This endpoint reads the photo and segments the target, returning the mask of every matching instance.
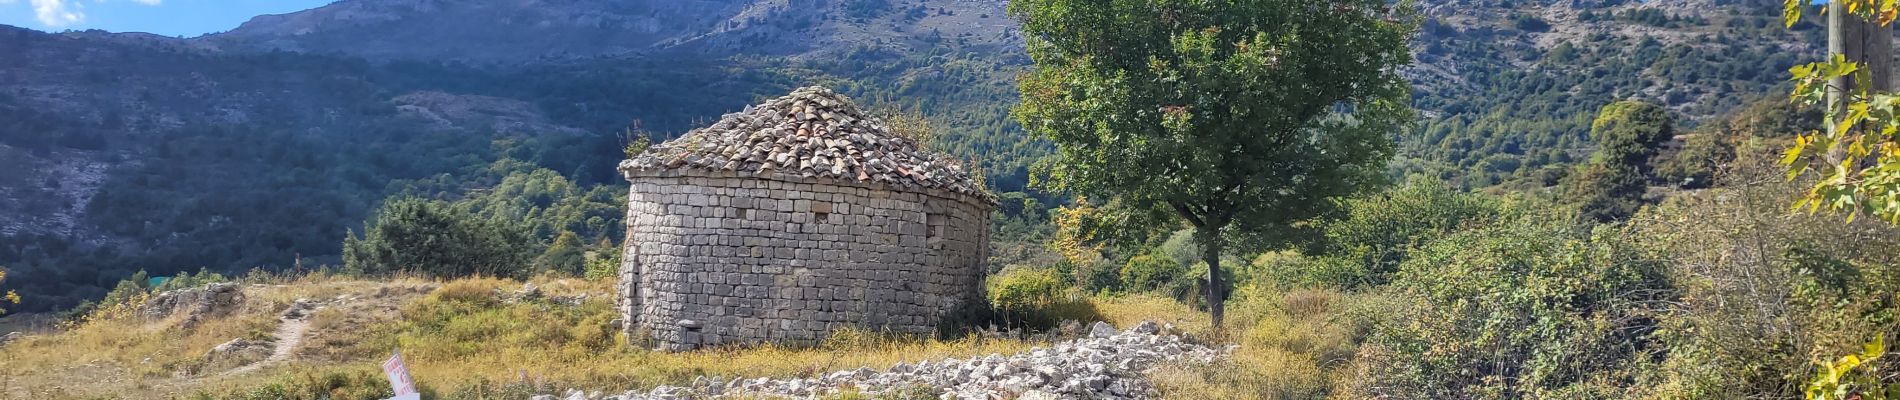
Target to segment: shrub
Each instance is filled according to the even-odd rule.
[[[1132,257],[1126,262],[1120,272],[1121,288],[1126,291],[1135,292],[1157,291],[1178,299],[1192,292],[1192,283],[1185,285],[1178,284],[1184,280],[1191,280],[1191,272],[1178,262],[1167,257],[1154,254],[1145,254]]]
[[[221,274],[211,271],[202,267],[196,275],[186,272],[181,272],[177,275],[151,288],[150,292],[156,293],[174,290],[196,288],[209,284],[230,281]]]
[[[571,276],[584,274],[585,264],[585,252],[577,235],[570,231],[562,231],[534,262],[536,273],[555,272]]]
[[[195,397],[203,399],[314,400],[377,400],[394,396],[387,381],[376,369],[346,369],[342,370],[303,370],[280,376],[252,388],[215,395],[209,392],[199,392]],[[417,389],[427,398],[436,398],[435,393],[430,387],[422,386]]]
[[[369,223],[362,237],[346,237],[344,244],[344,261],[347,269],[370,273],[388,273],[402,271],[414,271],[440,277],[456,277],[476,275],[521,277],[525,275],[529,251],[535,243],[526,230],[496,221],[478,219],[468,212],[443,202],[414,199],[401,199],[388,202]]]
[[[1512,17],[1512,24],[1516,29],[1527,32],[1543,32],[1551,29],[1549,23],[1536,16],[1525,14],[1520,14]]]
[[[1457,230],[1492,221],[1505,211],[1499,201],[1481,195],[1457,192],[1438,181],[1422,177],[1413,177],[1403,186],[1389,192],[1347,201],[1345,218],[1324,224],[1325,252],[1339,259],[1299,263],[1304,268],[1313,268],[1296,277],[1281,275],[1302,282],[1347,287],[1383,285],[1413,249]]]
[[[1007,325],[1036,329],[1050,328],[1062,320],[1092,321],[1101,319],[1091,303],[1074,294],[1072,288],[1057,270],[1044,268],[1019,267],[1006,270],[999,274],[991,276],[988,285],[988,294],[991,308],[1000,316]]]
[[[603,243],[595,248],[600,250],[585,252],[585,266],[584,279],[595,281],[618,279],[622,261],[622,254],[620,250],[607,243]]]
[[[1591,125],[1591,138],[1596,142],[1597,148],[1591,160],[1568,178],[1564,185],[1566,196],[1582,204],[1582,216],[1602,222],[1621,220],[1633,215],[1643,203],[1651,161],[1661,144],[1671,139],[1674,131],[1666,110],[1659,106],[1638,101],[1622,101],[1605,106]]]
[[[2,295],[0,295],[0,305],[5,305],[18,304],[21,300],[20,296],[15,291],[9,290]],[[6,275],[6,269],[0,266],[0,283],[4,283]],[[4,315],[7,311],[3,308],[0,308],[0,315]]]
[[[1867,342],[1899,331],[1900,287],[1900,230],[1871,219],[1844,223],[1837,217],[1786,212],[1785,206],[1801,194],[1806,182],[1786,182],[1770,159],[1743,160],[1717,178],[1724,184],[1695,196],[1678,196],[1632,218],[1633,236],[1644,238],[1672,265],[1672,279],[1682,284],[1684,294],[1667,321],[1665,336],[1671,352],[1657,386],[1666,398],[1801,398],[1804,382],[1815,370],[1814,362],[1857,352]],[[1890,356],[1876,365],[1884,371],[1900,366]]]
[[[1621,398],[1650,372],[1664,350],[1658,331],[1664,303],[1674,300],[1674,289],[1664,275],[1664,265],[1621,239],[1628,234],[1606,225],[1581,238],[1559,213],[1546,211],[1487,227],[1457,233],[1423,247],[1403,263],[1391,289],[1406,302],[1373,327],[1360,361],[1364,375],[1352,381],[1357,396],[1404,398]]]
[[[1371,283],[1368,277],[1372,275],[1362,263],[1348,257],[1338,256],[1310,256],[1292,252],[1268,252],[1258,256],[1247,265],[1249,272],[1264,277],[1252,279],[1254,285],[1262,285],[1280,289],[1288,289],[1304,287],[1349,288],[1366,286]]]

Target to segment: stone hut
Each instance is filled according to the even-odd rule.
[[[961,166],[949,158],[922,150],[914,140],[892,134],[883,122],[867,116],[849,100],[824,88],[809,87],[726,116],[712,125],[691,131],[620,164],[619,170],[631,184],[626,222],[628,228],[617,301],[628,335],[646,335],[660,347],[675,350],[722,344],[760,342],[814,343],[846,326],[909,334],[935,334],[947,316],[982,302],[981,285],[988,248],[987,221],[995,202]]]

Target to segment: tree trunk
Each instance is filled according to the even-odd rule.
[[[1206,298],[1211,318],[1212,327],[1218,330],[1222,325],[1224,310],[1224,286],[1220,272],[1220,258],[1223,243],[1217,227],[1203,227],[1196,230],[1202,236],[1200,241],[1204,249],[1203,258],[1208,267]]]

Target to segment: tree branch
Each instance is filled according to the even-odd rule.
[[[1200,217],[1186,204],[1175,202],[1170,203],[1181,216],[1186,219],[1192,224],[1198,228],[1206,225]]]

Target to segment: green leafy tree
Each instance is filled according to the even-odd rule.
[[[1147,215],[1170,214],[1196,228],[1209,272],[1208,307],[1217,325],[1223,315],[1220,258],[1228,243],[1238,238],[1268,244],[1286,244],[1295,222],[1318,216],[1334,205],[1332,199],[1378,183],[1393,146],[1389,138],[1411,118],[1407,85],[1396,70],[1411,61],[1406,42],[1416,25],[1409,7],[1376,0],[1292,1],[1104,0],[1022,0],[1010,2],[1008,11],[1020,20],[1034,68],[1020,77],[1021,102],[1011,114],[1029,131],[1056,144],[1056,158],[1038,165],[1051,188],[1107,200]]]
[[[1634,101],[1621,101],[1604,107],[1592,125],[1591,134],[1598,147],[1590,161],[1567,178],[1565,190],[1569,198],[1581,202],[1583,217],[1602,222],[1627,219],[1641,207],[1648,180],[1650,159],[1655,156],[1659,147],[1674,135],[1666,110],[1652,104]]]
[[[585,256],[583,246],[580,240],[572,231],[562,231],[540,256],[536,263],[539,271],[554,271],[574,275],[579,275],[584,273]]]
[[[114,288],[105,295],[103,299],[99,301],[98,305],[105,307],[123,304],[136,299],[140,296],[147,294],[148,290],[145,286],[149,281],[149,274],[143,270],[139,271],[118,282]]]

